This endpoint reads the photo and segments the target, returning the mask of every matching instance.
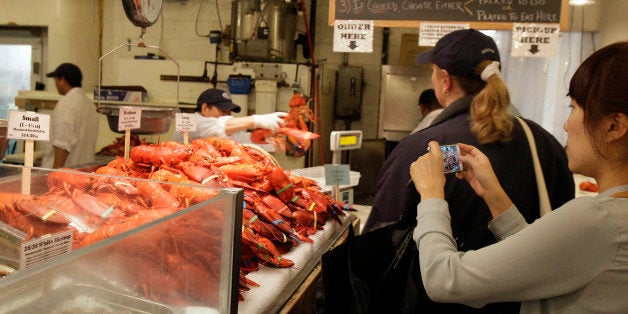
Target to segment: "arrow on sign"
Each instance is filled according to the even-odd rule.
[[[353,50],[358,47],[356,43],[356,41],[350,41],[350,44],[347,46]]]
[[[538,49],[538,45],[531,45],[531,49],[528,50],[533,54],[535,54],[541,50]]]

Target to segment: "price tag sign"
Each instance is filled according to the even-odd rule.
[[[27,111],[9,110],[9,113],[7,127],[7,138],[13,139],[30,140],[36,140],[49,141],[50,115],[36,113],[32,111]]]
[[[123,131],[129,129],[136,129],[140,128],[141,124],[141,115],[142,111],[141,108],[133,107],[121,107],[119,110],[118,131]]]
[[[334,185],[350,185],[350,169],[349,165],[341,165],[327,164],[323,167],[325,167],[325,184],[329,186]]]
[[[20,269],[28,268],[38,264],[44,261],[69,252],[71,251],[73,238],[72,231],[70,230],[62,232],[56,234],[50,235],[24,242],[20,244]]]
[[[197,130],[196,120],[195,118],[195,114],[185,113],[176,113],[175,116],[176,130],[182,132],[186,131],[191,132],[193,132]]]

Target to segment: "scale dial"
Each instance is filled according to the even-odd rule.
[[[161,11],[162,5],[162,0],[122,0],[123,7],[128,19],[136,26],[141,27],[147,27],[153,25],[158,19]]]

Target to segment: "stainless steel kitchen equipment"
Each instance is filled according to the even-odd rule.
[[[295,39],[298,5],[297,1],[269,0],[235,0],[232,7],[232,25],[235,25],[236,55],[236,60],[253,61],[286,62],[292,62],[296,58],[294,38]]]
[[[421,92],[425,89],[432,88],[431,79],[431,70],[425,66],[392,66],[387,65],[382,66],[381,89],[380,107],[378,137],[391,141],[398,141],[409,134],[416,127],[422,116],[418,104],[418,100]]]

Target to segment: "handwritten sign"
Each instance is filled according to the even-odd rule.
[[[175,118],[176,130],[180,132],[184,132],[185,131],[189,132],[193,132],[197,130],[197,126],[196,121],[195,114],[187,113],[176,113]]]
[[[120,107],[119,112],[118,127],[118,131],[124,131],[128,129],[137,129],[141,127],[141,119],[142,109],[134,107]]]
[[[7,138],[13,139],[49,141],[50,116],[45,114],[39,114],[32,111],[27,111],[9,110],[9,113],[7,127]]]
[[[335,20],[334,31],[333,52],[373,52],[373,41],[374,25],[373,21]]]
[[[325,172],[325,184],[329,186],[336,185],[350,185],[350,169],[349,165],[341,165],[327,164],[324,166]]]
[[[24,242],[20,244],[20,269],[28,268],[47,260],[69,252],[71,252],[73,235],[71,230],[66,231],[55,234],[50,235]]]
[[[511,54],[515,57],[552,57],[556,55],[559,42],[559,36],[560,28],[558,24],[527,24],[517,23],[513,25]]]
[[[563,29],[567,28],[568,20],[569,4],[567,0],[331,0],[329,11],[329,25],[333,25],[334,20],[375,20],[375,27],[416,27],[421,22],[429,21],[448,22],[469,22],[473,28],[486,29],[512,29],[512,23],[560,23]]]

